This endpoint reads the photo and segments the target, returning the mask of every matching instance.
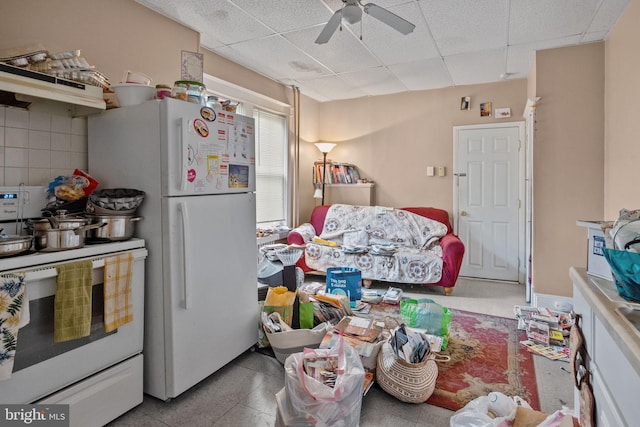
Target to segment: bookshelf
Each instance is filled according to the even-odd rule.
[[[327,162],[326,172],[327,170],[327,176],[325,184],[356,184],[361,178],[358,170],[356,166],[349,163]],[[323,170],[323,161],[319,160],[314,163],[313,170],[313,184],[320,184],[324,181],[322,180]]]
[[[338,203],[365,206],[370,206],[375,204],[375,197],[374,192],[375,184],[370,182],[362,183],[357,183],[361,178],[357,167],[350,163],[327,161],[327,178],[325,182],[325,204],[336,204]],[[322,184],[323,164],[323,160],[317,160],[313,166],[313,184]]]

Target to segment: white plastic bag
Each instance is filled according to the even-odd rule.
[[[285,387],[291,406],[292,416],[299,417],[309,420],[316,426],[357,427],[359,423],[363,391],[364,371],[362,363],[358,354],[341,336],[335,346],[329,349],[311,349],[305,348],[303,352],[290,354],[285,361]],[[304,370],[304,361],[331,356],[337,358],[337,376],[333,387],[328,386],[306,374]]]
[[[456,412],[450,419],[450,427],[510,427],[515,417],[517,406],[516,402],[511,398],[499,392],[492,392],[487,396],[481,396],[469,402],[461,409]]]

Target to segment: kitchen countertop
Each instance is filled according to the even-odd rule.
[[[107,243],[86,245],[82,248],[65,250],[53,252],[37,252],[4,258],[0,258],[0,271],[4,272],[33,266],[70,260],[77,258],[96,256],[133,249],[141,248],[145,248],[145,240],[140,238],[133,238],[129,240]]]
[[[640,304],[627,301],[621,298],[618,293],[614,282],[587,274],[585,268],[571,267],[570,276],[576,286],[580,287],[585,298],[598,318],[609,332],[613,340],[617,342],[622,352],[637,374],[640,375],[640,332],[629,325],[615,309],[626,306],[640,308]]]

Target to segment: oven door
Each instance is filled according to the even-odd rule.
[[[25,280],[29,299],[30,323],[19,330],[17,347],[13,371],[11,378],[0,382],[0,403],[31,403],[141,352],[143,347],[144,263],[147,253],[147,249],[137,249],[132,251],[134,258],[132,272],[133,321],[124,325],[109,333],[104,333],[103,310],[103,291],[104,257],[74,258],[73,262],[90,259],[93,263],[92,314],[91,332],[88,337],[59,343],[54,342],[53,312],[56,287],[56,266],[65,262],[11,271],[13,273],[26,272]],[[108,254],[113,257],[124,252]]]

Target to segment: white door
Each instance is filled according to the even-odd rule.
[[[256,291],[257,275],[255,255],[256,251],[255,229],[255,193],[164,198],[163,214],[168,214],[168,223],[163,228],[168,235],[164,237],[163,271],[169,279],[165,281],[165,343],[167,386],[167,397],[175,397],[216,371],[252,346],[257,342],[258,311]],[[148,283],[152,286],[161,284]]]
[[[524,179],[521,178],[524,160],[520,147],[524,134],[524,125],[520,123],[498,124],[454,127],[454,133],[456,182],[454,204],[454,221],[457,233],[465,245],[465,254],[460,273],[461,276],[518,282],[523,280],[523,273],[521,269],[521,261],[524,240],[521,236],[523,219],[521,209],[521,192],[524,187]]]

